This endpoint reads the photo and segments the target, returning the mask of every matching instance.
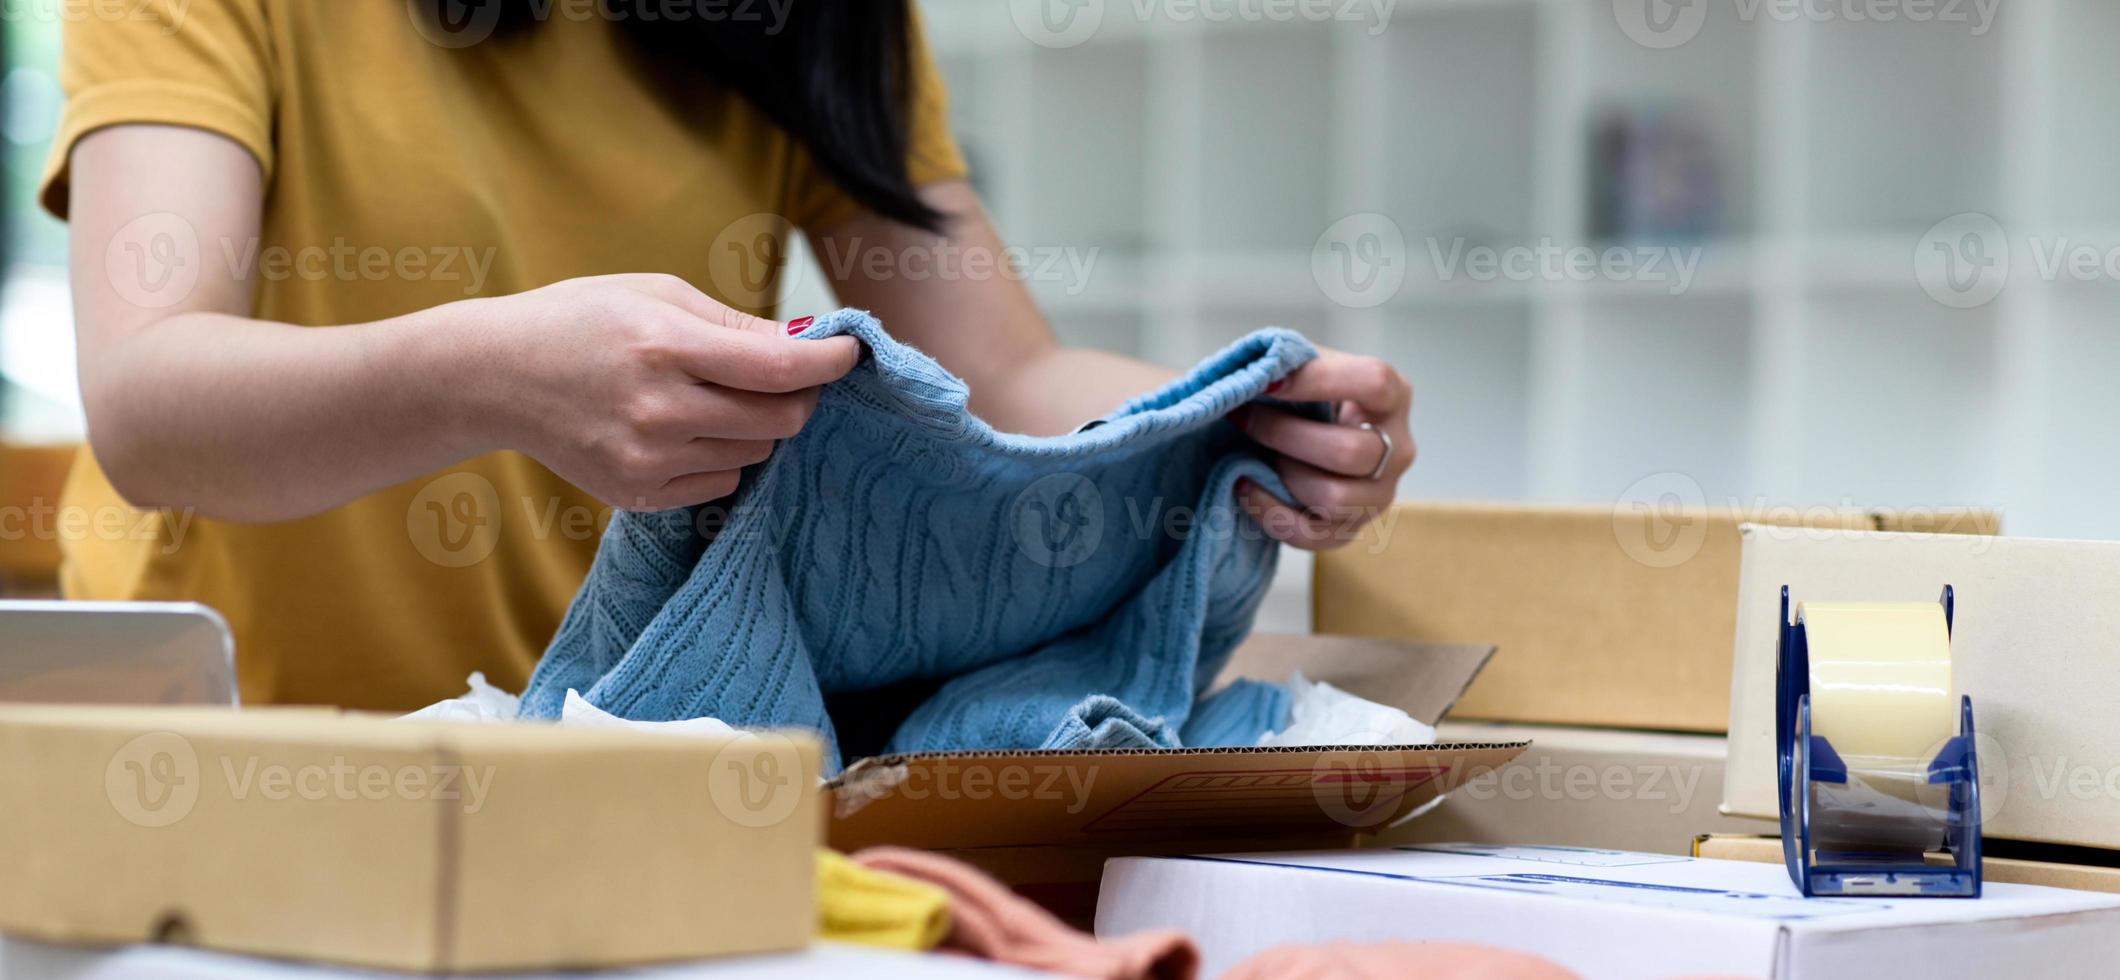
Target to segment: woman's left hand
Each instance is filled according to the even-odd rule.
[[[1409,382],[1384,360],[1323,349],[1319,357],[1296,371],[1270,394],[1291,402],[1323,401],[1338,404],[1338,423],[1315,422],[1260,403],[1242,409],[1233,417],[1254,439],[1278,455],[1273,465],[1300,506],[1293,508],[1247,480],[1235,488],[1240,501],[1272,538],[1308,550],[1330,549],[1350,542],[1395,499],[1398,481],[1416,459],[1409,418],[1413,395]]]

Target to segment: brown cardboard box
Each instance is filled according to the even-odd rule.
[[[1435,643],[1497,643],[1500,652],[1453,711],[1456,718],[1722,733],[1728,724],[1730,669],[1726,648],[1735,628],[1740,520],[1792,525],[1995,533],[1999,523],[1993,512],[1945,510],[1875,513],[1817,508],[1740,513],[1736,510],[1402,503],[1367,529],[1361,542],[1318,556],[1313,599],[1315,629],[1330,633]]]
[[[401,970],[448,972],[594,967],[800,948],[814,932],[813,859],[819,837],[818,746],[806,736],[694,740],[625,731],[408,722],[314,710],[22,706],[0,711],[0,929],[37,940],[97,944],[163,939],[228,951]]]
[[[2120,867],[2090,864],[2081,864],[1983,855],[1982,876],[1987,881],[2040,885],[2120,894]],[[1786,863],[1781,840],[1778,836],[1715,833],[1702,835],[1694,842],[1693,857],[1781,864]],[[1948,866],[1951,862],[1947,854],[1930,855],[1931,862]],[[2120,861],[2120,853],[2102,855],[2107,861]]]
[[[1786,585],[1794,601],[1936,601],[1945,584],[1955,589],[1955,615],[1951,636],[1954,693],[1970,696],[1978,740],[1984,833],[1988,838],[2120,849],[2120,713],[2113,710],[2120,674],[2120,542],[1837,531],[1794,534],[1775,527],[1748,526],[1744,532],[1725,813],[1763,817],[1779,815],[1775,690],[1780,591]]]
[[[884,844],[942,850],[975,864],[1072,920],[1087,921],[1104,859],[1115,856],[1352,845],[1360,833],[1387,826],[1462,782],[1503,764],[1525,748],[1523,740],[1407,746],[1129,750],[1090,752],[976,751],[926,753],[857,760],[826,787],[832,811],[827,838],[843,851]],[[1416,645],[1341,637],[1258,635],[1241,648],[1224,676],[1284,682],[1294,670],[1432,723],[1442,717],[1493,652],[1493,647]]]
[[[1378,845],[1461,843],[1551,845],[1684,855],[1702,832],[1753,834],[1779,831],[1775,821],[1720,815],[1726,741],[1723,736],[1446,721],[1438,736],[1451,741],[1478,742],[1530,740],[1534,744],[1503,767],[1465,782],[1435,807],[1365,841]]]

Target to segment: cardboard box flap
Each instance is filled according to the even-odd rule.
[[[1529,745],[1528,740],[1410,746],[1331,746],[1084,750],[1015,750],[918,753],[858,760],[826,786],[830,810],[829,842],[846,850],[879,844],[945,849],[1041,846],[1124,846],[1138,853],[1169,852],[1181,842],[1346,842],[1356,834],[1385,827],[1468,779],[1502,765]],[[1296,671],[1432,723],[1441,719],[1494,653],[1493,646],[1421,644],[1347,637],[1257,634],[1235,652],[1220,681],[1243,676],[1280,684]]]
[[[846,850],[884,843],[928,849],[1227,840],[1329,841],[1384,827],[1468,779],[1508,762],[1529,742],[1430,745],[927,753],[860,760],[826,786],[832,809],[829,843]]]
[[[1496,652],[1495,645],[1414,643],[1349,636],[1304,636],[1284,634],[1255,634],[1237,650],[1221,677],[1223,683],[1239,677],[1284,684],[1297,670],[1312,681],[1323,681],[1359,697],[1398,708],[1426,724],[1438,724]]]

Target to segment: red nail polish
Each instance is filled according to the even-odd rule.
[[[1273,394],[1285,389],[1288,381],[1284,380],[1277,380],[1269,384],[1266,389],[1266,393]]]
[[[805,331],[815,323],[815,316],[807,316],[788,322],[786,328],[790,336],[797,335]]]

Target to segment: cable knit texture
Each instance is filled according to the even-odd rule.
[[[591,571],[523,695],[524,716],[557,718],[569,688],[619,717],[652,721],[712,716],[741,727],[803,726],[824,733],[830,770],[841,765],[827,696],[845,713],[861,693],[916,680],[940,686],[896,726],[887,750],[1247,745],[1286,722],[1286,692],[1279,686],[1240,681],[1205,698],[1207,686],[1248,631],[1275,568],[1276,546],[1232,501],[1240,476],[1284,497],[1280,481],[1226,415],[1316,356],[1300,334],[1273,328],[1245,337],[1162,390],[1133,400],[1086,431],[1052,439],[1000,433],[968,413],[966,385],[859,310],[821,316],[803,337],[855,336],[868,354],[848,377],[826,386],[808,426],[750,473],[732,501],[658,514],[620,512],[609,525]]]

